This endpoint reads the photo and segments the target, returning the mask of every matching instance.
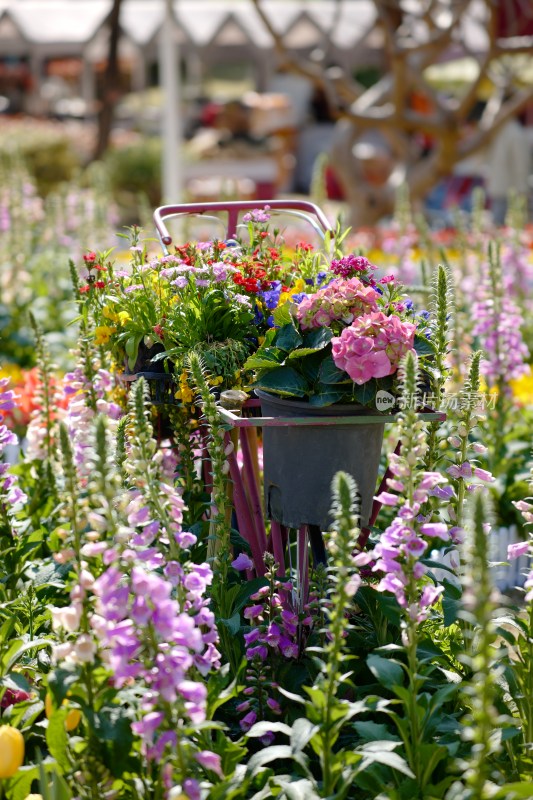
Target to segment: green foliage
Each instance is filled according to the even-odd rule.
[[[123,147],[110,149],[105,155],[104,162],[108,174],[112,192],[114,197],[122,209],[126,219],[138,221],[141,207],[141,197],[145,197],[148,204],[153,208],[161,205],[161,140],[157,137],[151,137]]]

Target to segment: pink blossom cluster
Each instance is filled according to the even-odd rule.
[[[350,254],[339,259],[334,259],[331,261],[330,268],[333,273],[343,278],[347,279],[361,273],[365,273],[369,270],[377,268],[370,263],[366,257],[353,254]]]
[[[505,293],[501,298],[501,303],[493,297],[490,285],[487,281],[481,288],[480,295],[471,308],[474,321],[473,335],[479,337],[480,345],[485,352],[484,373],[491,386],[500,379],[507,381],[518,378],[528,373],[529,350],[522,337],[521,328],[523,321],[520,310],[514,301]]]
[[[451,532],[445,522],[431,522],[431,516],[426,517],[421,514],[422,508],[438,485],[447,483],[446,478],[437,472],[421,471],[416,477],[413,490],[409,498],[406,489],[411,477],[412,468],[402,456],[391,454],[389,467],[392,477],[387,480],[387,486],[394,491],[384,491],[375,497],[381,504],[397,508],[397,516],[382,534],[378,543],[371,552],[364,552],[354,558],[358,567],[374,562],[373,571],[384,573],[376,589],[391,592],[396,598],[398,603],[412,621],[418,623],[427,619],[431,605],[435,604],[444,587],[422,582],[428,568],[419,561],[430,547],[432,540],[450,542]]]
[[[281,713],[280,703],[274,696],[277,686],[274,676],[276,658],[284,660],[298,658],[300,654],[300,644],[301,634],[312,625],[311,609],[309,604],[305,606],[302,614],[296,613],[289,600],[292,584],[275,578],[273,584],[263,587],[249,598],[254,603],[244,609],[244,617],[252,628],[244,636],[246,657],[248,664],[245,679],[247,685],[243,691],[246,699],[237,706],[237,712],[244,714],[239,724],[243,731],[248,731],[256,721]],[[268,730],[261,738],[261,742],[266,745],[271,743],[275,735]]]
[[[8,517],[13,516],[27,498],[18,485],[16,476],[9,473],[9,464],[0,462],[0,510],[2,507]],[[15,406],[16,397],[13,391],[8,389],[9,381],[7,377],[0,379],[0,420],[2,417],[2,412],[12,410]],[[0,423],[0,458],[3,451],[10,445],[15,445],[19,442],[17,436],[9,430],[5,424]]]
[[[342,331],[341,335],[332,339],[332,352],[335,365],[346,372],[356,384],[361,385],[374,378],[381,378],[395,373],[403,356],[409,351],[413,349],[416,326],[411,323],[403,321],[395,315],[387,316],[380,311],[362,315]]]
[[[322,289],[302,300],[297,309],[297,318],[303,330],[328,326],[337,321],[349,325],[355,318],[372,311],[377,310],[377,300],[379,295],[371,286],[366,286],[357,278],[353,277],[347,280],[340,278],[335,279]]]

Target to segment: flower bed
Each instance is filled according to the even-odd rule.
[[[184,245],[168,256],[152,256],[135,230],[129,266],[115,265],[109,252],[87,252],[74,287],[80,337],[73,367],[59,380],[37,325],[38,389],[32,400],[25,458],[15,468],[1,467],[0,698],[0,776],[7,799],[17,800],[39,791],[43,798],[243,798],[292,797],[405,798],[527,797],[532,736],[530,699],[533,578],[528,572],[517,609],[496,593],[489,563],[490,523],[517,525],[518,541],[510,545],[509,558],[532,554],[527,526],[533,519],[529,473],[531,403],[512,386],[528,384],[530,328],[518,323],[531,304],[531,261],[520,234],[500,231],[500,247],[487,250],[479,226],[448,250],[451,268],[429,266],[438,245],[410,228],[394,238],[395,253],[371,255],[371,262],[387,263],[382,276],[361,253],[325,255],[302,245],[286,251],[279,235],[270,239],[270,222],[259,209],[246,220],[243,241]],[[240,490],[243,512],[252,510],[256,441],[236,437],[220,417],[218,393],[252,386],[324,408],[339,401],[363,404],[375,414],[377,392],[388,392],[396,405],[382,460],[387,482],[375,496],[382,509],[366,537],[359,536],[356,487],[351,476],[339,473],[332,485],[332,529],[325,533],[327,564],[307,566],[306,531],[290,532],[265,521],[251,544],[234,512]],[[127,393],[115,373],[137,369],[141,350],[159,350],[149,367],[173,380],[172,403],[152,408],[146,380],[136,379]],[[0,384],[0,411],[10,425],[18,401],[5,378]],[[447,412],[447,422],[423,421],[418,411],[425,402]],[[16,441],[6,424],[0,426],[1,449]]]

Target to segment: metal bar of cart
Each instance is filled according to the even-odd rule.
[[[172,238],[165,224],[165,219],[171,217],[193,215],[201,215],[209,211],[226,212],[228,216],[227,227],[227,237],[231,239],[236,236],[238,221],[240,213],[261,208],[265,210],[282,211],[304,218],[323,238],[327,232],[334,233],[327,218],[320,208],[308,201],[287,199],[258,201],[235,201],[168,205],[157,208],[154,213],[154,221],[163,250],[168,254],[168,248],[172,243]]]

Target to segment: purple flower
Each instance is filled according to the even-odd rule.
[[[220,778],[224,778],[221,766],[221,759],[219,755],[206,750],[204,751],[200,751],[194,754],[195,760],[203,767],[216,773]]]
[[[425,535],[434,538],[439,538],[446,542],[450,538],[448,529],[446,524],[442,523],[426,523],[420,526],[420,531]]]
[[[462,478],[464,479],[471,478],[472,474],[472,468],[469,462],[464,462],[460,465],[453,465],[446,470],[453,478],[457,479]]]
[[[183,790],[190,800],[201,800],[201,792],[200,785],[197,780],[190,778],[186,778],[183,783]]]
[[[286,636],[280,636],[279,646],[280,650],[286,658],[298,658],[298,647],[296,643],[292,641]]]
[[[244,214],[242,218],[243,222],[266,222],[270,219],[271,215],[269,214],[270,206],[265,205],[264,209],[255,209],[251,211]]]
[[[260,617],[264,610],[262,605],[256,604],[245,609],[243,615],[247,619],[252,620]]]
[[[255,628],[248,633],[244,634],[244,642],[247,647],[256,642],[261,636],[261,631],[259,628]]]
[[[255,711],[250,711],[240,722],[239,724],[242,731],[245,732],[249,731],[257,719],[257,715]]]
[[[261,661],[265,661],[268,655],[268,648],[264,645],[257,645],[257,646],[250,648],[246,650],[246,655],[247,659],[252,660],[255,658],[259,658]]]
[[[253,562],[248,555],[244,553],[240,553],[238,557],[231,563],[232,567],[239,571],[253,569]]]

